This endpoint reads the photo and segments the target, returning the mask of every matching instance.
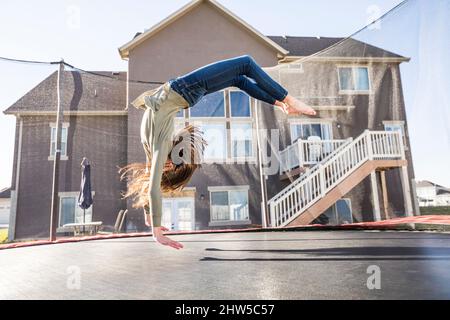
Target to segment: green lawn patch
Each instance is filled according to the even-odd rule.
[[[433,207],[429,206],[431,207],[420,207],[420,211],[421,215],[450,215],[450,206],[437,206]]]

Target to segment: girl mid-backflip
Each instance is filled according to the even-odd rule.
[[[195,170],[198,166],[206,143],[197,128],[193,126],[186,127],[174,135],[174,118],[180,110],[194,106],[203,96],[232,86],[237,87],[254,98],[278,107],[287,114],[298,113],[309,115],[316,115],[315,111],[311,108],[290,95],[285,89],[271,78],[255,61],[252,57],[246,55],[217,62],[205,66],[180,77],[170,80],[158,88],[150,91],[145,92],[132,102],[133,106],[146,110],[141,123],[141,139],[147,159],[147,164],[131,164],[121,169],[122,177],[126,177],[128,181],[128,189],[124,197],[134,197],[134,208],[144,208],[146,225],[152,228],[153,239],[157,242],[178,249],[184,246],[180,243],[172,240],[162,233],[169,230],[161,225],[162,209],[162,192],[179,191],[187,184]]]

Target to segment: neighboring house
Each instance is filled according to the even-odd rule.
[[[0,191],[0,228],[5,227],[7,227],[9,223],[10,211],[10,200],[11,188],[5,188],[1,190]]]
[[[292,77],[287,89],[316,108],[319,113],[317,118],[287,116],[233,88],[207,96],[194,108],[181,112],[176,119],[177,128],[191,122],[201,126],[209,143],[204,162],[182,193],[165,195],[163,202],[163,223],[176,230],[220,228],[236,228],[256,225],[298,223],[297,216],[308,217],[303,223],[317,222],[334,224],[365,221],[412,214],[411,182],[414,177],[400,76],[399,65],[409,59],[354,40],[318,60],[287,72],[283,76]],[[74,203],[79,186],[80,174],[79,164],[85,155],[93,162],[92,179],[96,194],[90,217],[112,227],[119,209],[128,209],[127,230],[146,231],[142,210],[132,209],[130,203],[121,199],[120,194],[126,187],[119,179],[116,168],[129,163],[146,161],[138,133],[142,112],[129,105],[141,92],[156,86],[138,82],[165,81],[213,61],[248,54],[264,67],[273,67],[319,51],[341,40],[341,38],[291,37],[265,36],[213,0],[194,0],[144,33],[139,33],[119,49],[122,58],[128,60],[127,74],[104,73],[120,80],[104,78],[90,74],[67,71],[63,73],[63,106],[65,110],[60,188],[60,216],[76,218]],[[17,117],[12,197],[12,222],[10,229],[13,239],[48,236],[51,192],[53,129],[56,106],[56,74],[53,74],[4,112]],[[345,196],[324,190],[322,199],[314,207],[310,196],[318,194],[312,185],[307,193],[299,189],[298,194],[311,203],[291,201],[288,207],[276,195],[280,193],[295,194],[297,185],[289,180],[310,176],[326,156],[337,156],[339,146],[350,151],[347,138],[357,138],[367,130],[401,131],[401,143],[392,147],[397,151],[396,158],[382,164],[369,161],[359,170],[344,173],[338,189],[346,190]],[[258,148],[256,126],[263,129],[280,129],[281,149],[304,147],[307,156],[298,163],[282,161],[282,170],[266,177],[261,172],[259,153],[265,151],[265,146]],[[396,134],[386,140],[383,135],[369,138],[381,144],[395,140]],[[326,92],[317,92],[317,82],[327,80]],[[279,204],[290,214],[289,219],[279,218]],[[317,78],[319,69],[326,79]],[[271,73],[276,79],[281,74]]]
[[[416,190],[419,203],[419,205],[424,207],[433,206],[450,206],[450,188],[447,188],[429,181],[423,180],[425,181],[418,181],[416,186]]]

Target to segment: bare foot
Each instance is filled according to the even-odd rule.
[[[317,114],[315,110],[314,109],[303,102],[289,95],[288,95],[284,101],[283,102],[288,105],[288,110],[286,110],[290,113],[299,113],[307,115],[313,116]]]
[[[282,102],[278,101],[276,101],[275,104],[275,106],[279,108],[283,113],[288,114],[289,114],[288,109],[289,109],[288,105]]]

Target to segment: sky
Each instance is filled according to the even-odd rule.
[[[62,58],[67,62],[86,70],[126,70],[126,61],[121,60],[117,48],[129,41],[135,34],[151,27],[188,2],[187,0],[130,0],[126,1],[110,0],[83,0],[61,1],[46,0],[34,1],[0,1],[0,56],[30,60],[56,61]],[[366,25],[372,20],[401,2],[401,0],[296,0],[257,0],[218,0],[226,7],[262,33],[268,35],[312,36],[346,36]],[[428,132],[434,128],[433,121],[439,117],[441,130],[448,130],[446,124],[450,120],[444,110],[439,115],[418,111],[417,100],[430,111],[434,106],[427,102],[427,96],[409,98],[407,102],[408,116],[410,128],[423,127],[421,119],[425,116],[429,124],[412,135],[413,153],[417,179],[427,179],[450,186],[450,169],[447,174],[446,161],[450,159],[448,132],[444,133],[445,155],[431,160],[426,147],[428,139],[418,132]],[[53,67],[33,66],[0,62],[0,109],[4,110],[22,95],[54,70]],[[0,188],[10,186],[14,147],[15,118],[0,113],[0,134],[2,138],[2,150],[0,158]],[[432,77],[441,70],[434,63],[432,67],[420,71],[423,77]],[[404,80],[404,84],[412,84],[416,78],[415,69],[405,70],[409,78]],[[444,102],[436,96],[433,105],[440,104],[440,109],[448,105],[448,100]],[[398,44],[393,34],[384,44],[389,43],[394,49]],[[432,38],[428,38],[429,45],[438,46]],[[405,88],[405,95],[408,91],[412,97],[413,89]],[[404,11],[403,19],[412,19]],[[448,81],[439,84],[443,89]],[[418,52],[418,57],[428,54]],[[440,148],[438,143],[432,148]],[[429,165],[437,160],[436,165]],[[442,55],[441,59],[449,59]]]

